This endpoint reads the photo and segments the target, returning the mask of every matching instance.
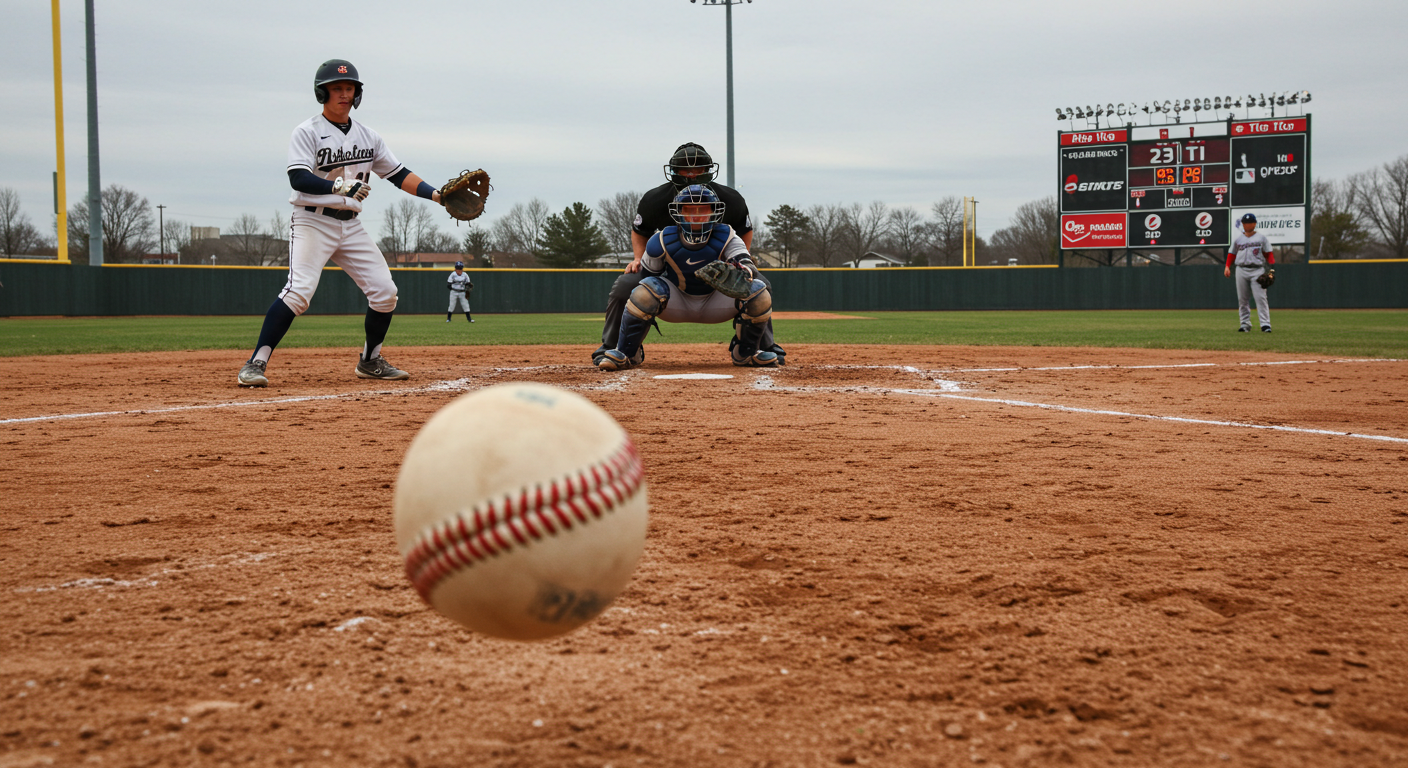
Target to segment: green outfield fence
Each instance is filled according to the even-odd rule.
[[[773,283],[776,309],[796,311],[1207,309],[1236,307],[1235,289],[1219,265],[1113,268],[1002,267],[769,270],[766,274]],[[0,316],[262,315],[285,282],[285,268],[109,265],[93,266],[0,260]],[[1277,308],[1408,308],[1408,260],[1351,260],[1279,265],[1271,304]],[[475,313],[596,313],[604,308],[607,292],[620,270],[470,270],[475,286],[471,299]],[[443,313],[448,303],[447,270],[393,269],[400,295],[399,313]],[[309,313],[352,314],[365,312],[366,302],[352,280],[336,268],[326,269]]]

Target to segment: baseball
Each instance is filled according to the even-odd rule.
[[[647,524],[647,493],[642,462],[628,434],[606,411],[577,394],[543,384],[517,383],[494,386],[461,396],[435,414],[414,438],[403,460],[394,495],[396,536],[409,578],[423,599],[440,613],[471,630],[499,638],[519,640],[547,639],[570,631],[597,616],[626,585],[643,550]]]

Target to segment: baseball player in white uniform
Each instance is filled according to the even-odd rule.
[[[1246,213],[1241,220],[1244,234],[1238,235],[1230,247],[1223,276],[1232,277],[1234,265],[1236,269],[1235,281],[1239,304],[1239,332],[1250,332],[1250,303],[1255,299],[1261,332],[1271,333],[1267,289],[1256,281],[1275,262],[1272,247],[1264,234],[1255,232],[1257,220],[1254,214]]]
[[[287,283],[268,310],[254,352],[238,373],[239,386],[267,387],[266,368],[272,352],[297,316],[307,311],[325,266],[331,260],[353,279],[369,300],[365,326],[366,342],[354,371],[360,379],[407,380],[410,374],[393,366],[380,353],[397,301],[397,289],[385,259],[358,219],[373,175],[387,179],[405,192],[440,203],[438,191],[400,163],[375,131],[351,119],[351,110],[360,105],[364,87],[354,66],[343,59],[324,61],[315,74],[314,93],[323,110],[294,129],[290,143],[287,166],[293,207],[289,241],[289,273]]]
[[[447,277],[447,283],[450,293],[450,299],[446,322],[451,322],[453,314],[458,304],[462,304],[465,315],[470,323],[474,322],[468,297],[468,293],[473,287],[473,283],[468,274],[464,272],[463,262],[457,260],[454,271]]]

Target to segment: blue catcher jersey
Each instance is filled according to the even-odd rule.
[[[680,241],[678,226],[670,226],[655,234],[648,242],[642,261],[646,271],[655,274],[662,274],[674,285],[686,294],[702,296],[712,293],[714,289],[694,275],[705,264],[718,260],[726,261],[732,264],[751,263],[746,248],[729,226],[720,224],[715,226],[709,241],[698,249],[689,249]]]

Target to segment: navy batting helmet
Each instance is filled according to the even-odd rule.
[[[666,177],[678,189],[691,184],[703,184],[711,182],[717,176],[718,164],[714,162],[708,152],[701,145],[691,142],[682,145],[677,149],[664,169]]]
[[[707,186],[700,184],[692,184],[680,191],[668,206],[671,217],[678,227],[682,241],[689,245],[700,245],[709,241],[715,225],[723,219],[725,206],[716,193]],[[707,212],[699,210],[698,206],[708,206]]]
[[[1240,220],[1243,223],[1251,223],[1255,224],[1257,222],[1257,218],[1254,213],[1249,212],[1243,215]]]
[[[363,85],[359,78],[357,70],[350,62],[340,59],[333,59],[322,63],[315,74],[314,89],[317,102],[324,105],[330,97],[326,86],[330,83],[341,81],[349,81],[355,84],[355,93],[353,103],[354,108],[359,107],[363,91]]]
[[[454,265],[456,269],[463,268],[465,264],[461,261],[457,261]]]

